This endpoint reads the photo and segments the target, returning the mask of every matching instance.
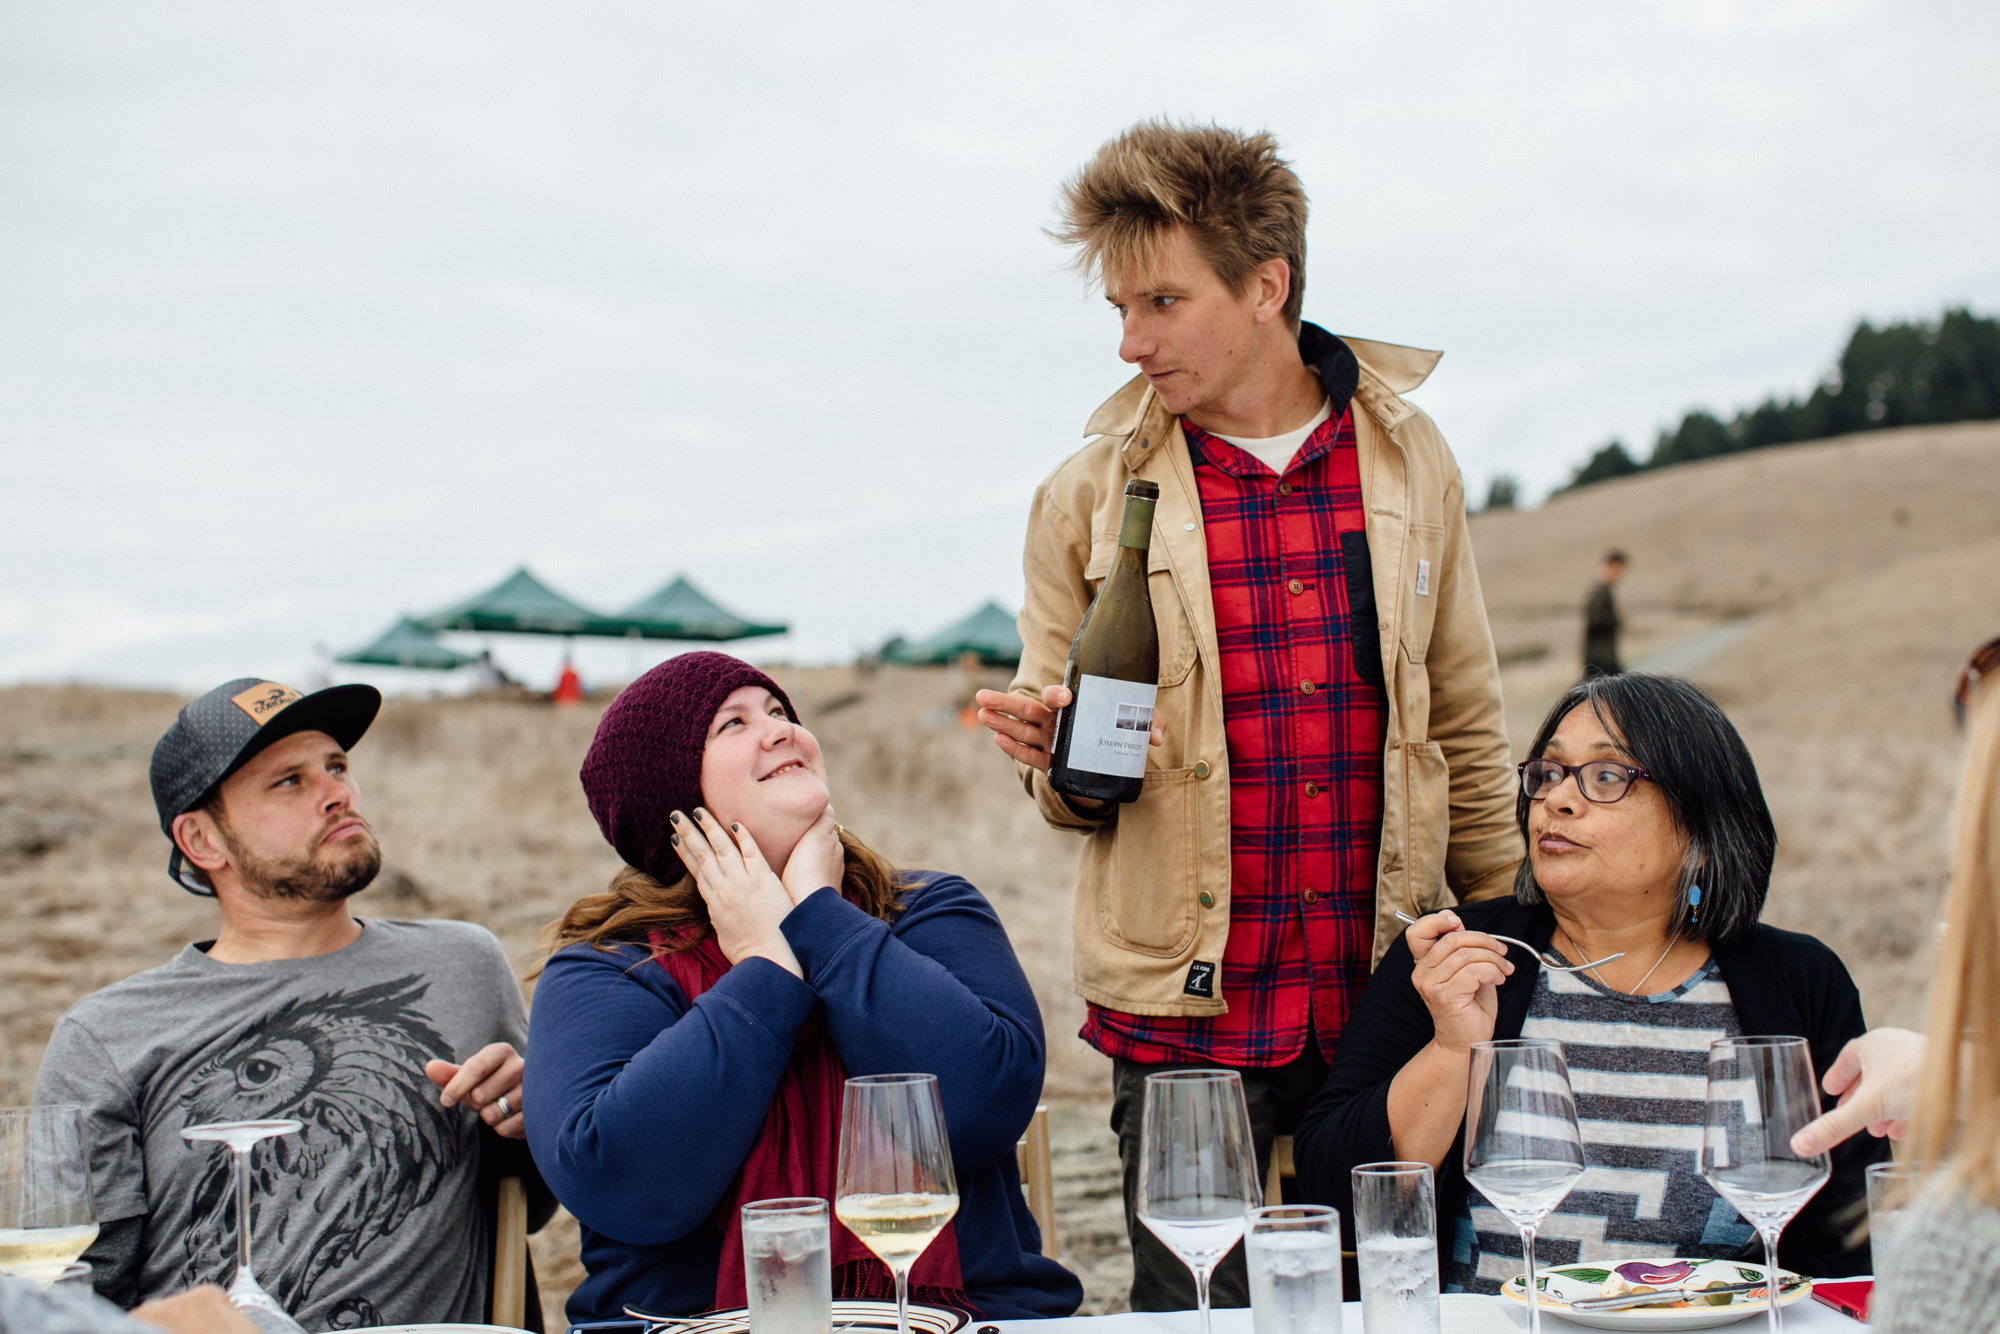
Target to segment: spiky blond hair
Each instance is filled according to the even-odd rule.
[[[1182,227],[1227,288],[1240,296],[1258,265],[1276,257],[1288,261],[1291,284],[1282,316],[1296,330],[1303,305],[1307,196],[1269,133],[1246,134],[1216,126],[1179,126],[1162,120],[1139,122],[1102,146],[1092,160],[1060,187],[1058,223],[1048,231],[1058,241],[1078,248],[1074,264],[1090,280],[1102,283],[1108,274],[1154,271],[1168,235]]]

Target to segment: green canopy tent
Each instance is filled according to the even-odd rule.
[[[443,611],[414,620],[415,627],[428,631],[459,631],[624,637],[629,631],[626,621],[601,615],[551,590],[523,567],[494,587]]]
[[[455,631],[619,638],[631,643],[644,639],[716,642],[786,633],[787,625],[754,623],[723,609],[680,576],[616,616],[606,616],[553,591],[523,566],[496,586],[450,608],[409,622],[419,632]]]
[[[388,630],[367,646],[339,656],[335,660],[339,663],[386,666],[447,671],[473,665],[478,658],[456,651],[438,642],[432,633],[419,627],[407,618],[401,618]]]
[[[932,664],[953,662],[968,652],[976,655],[982,664],[990,666],[1017,666],[1024,646],[1017,630],[1015,616],[993,601],[989,601],[967,617],[923,640],[895,646],[884,653],[885,660],[905,664]]]
[[[625,625],[626,633],[645,638],[717,642],[785,633],[788,628],[785,624],[757,624],[724,609],[693,586],[684,576],[676,576],[671,582],[617,614],[616,619]]]

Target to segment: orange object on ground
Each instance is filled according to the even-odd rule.
[[[576,705],[583,701],[583,690],[580,676],[569,661],[565,661],[562,670],[552,693],[552,701],[558,705]]]

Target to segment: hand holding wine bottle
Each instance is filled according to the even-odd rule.
[[[1165,736],[1155,716],[1159,662],[1158,639],[1147,574],[1152,522],[1159,489],[1156,483],[1135,479],[1127,483],[1117,551],[1107,575],[1080,622],[1060,686],[1044,687],[1041,705],[1017,695],[979,692],[980,722],[995,732],[996,743],[1013,758],[1045,771],[1053,789],[1080,805],[1136,801],[1141,794],[1148,746],[1162,744]]]
[[[1040,701],[1023,695],[991,690],[977,691],[978,721],[994,733],[996,744],[1012,758],[1048,772],[1057,715],[1073,701],[1072,691],[1061,685],[1043,686]],[[1156,713],[1149,728],[1149,744],[1156,747],[1165,744],[1166,726]],[[1095,805],[1100,803],[1079,800],[1078,805]]]

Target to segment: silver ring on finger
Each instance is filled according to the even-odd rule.
[[[503,1093],[496,1098],[495,1103],[500,1110],[503,1121],[510,1118],[515,1114],[506,1094]]]

